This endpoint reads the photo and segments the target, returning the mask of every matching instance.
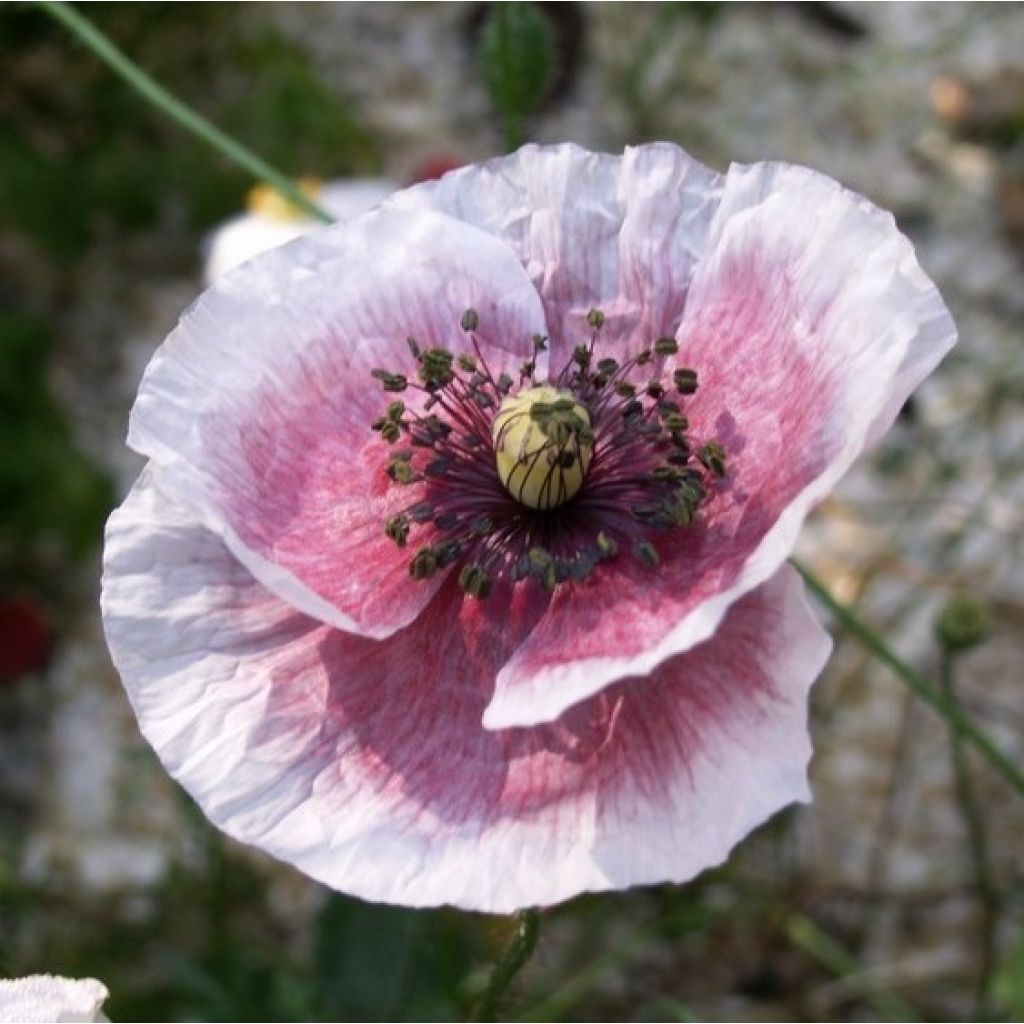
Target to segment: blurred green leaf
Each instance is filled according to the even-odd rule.
[[[536,111],[550,86],[553,78],[555,55],[554,35],[550,25],[537,4],[526,2],[493,3],[483,31],[481,45],[481,59],[484,81],[490,96],[503,121],[507,149],[514,149],[522,143],[525,121]]]

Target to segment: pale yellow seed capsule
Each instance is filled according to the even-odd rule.
[[[492,432],[498,474],[505,487],[516,500],[531,508],[545,510],[564,504],[577,494],[582,487],[593,453],[589,413],[585,407],[573,400],[572,396],[548,384],[525,389],[504,399],[493,423]]]

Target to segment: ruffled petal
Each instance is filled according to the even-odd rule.
[[[897,231],[893,218],[826,177],[803,168],[764,164],[730,169],[702,258],[696,265],[678,333],[680,363],[697,369],[701,389],[685,405],[695,439],[720,441],[728,453],[729,475],[694,527],[656,540],[662,563],[655,572],[620,560],[603,565],[584,585],[560,591],[534,631],[503,668],[485,722],[494,729],[530,725],[557,717],[564,709],[626,675],[645,675],[662,661],[709,637],[734,601],[773,575],[790,553],[805,515],[837,482],[858,455],[888,427],[911,390],[930,372],[955,341],[955,327],[936,289],[917,264],[910,242]]]
[[[480,725],[495,671],[531,624],[535,612],[510,589],[496,595],[504,614],[485,614],[450,581],[413,625],[382,642],[332,629],[297,612],[260,585],[189,509],[174,504],[161,493],[162,469],[145,475],[108,527],[102,606],[108,639],[144,732],[168,768],[222,829],[292,863],[328,885],[370,899],[414,905],[449,904],[495,912],[558,902],[579,892],[685,879],[724,859],[737,841],[779,807],[807,797],[806,693],[828,654],[829,641],[806,607],[799,578],[788,568],[730,609],[713,640],[662,664],[652,676],[614,686],[544,727],[491,732]]]
[[[539,299],[514,255],[492,235],[438,213],[374,210],[346,226],[322,230],[258,257],[220,280],[189,310],[147,369],[132,416],[128,443],[162,466],[178,497],[186,501],[261,582],[297,608],[335,626],[375,637],[385,637],[414,619],[443,581],[443,573],[427,583],[410,584],[406,556],[383,533],[384,519],[415,498],[409,489],[387,487],[387,446],[369,429],[388,399],[369,373],[375,366],[415,376],[406,338],[413,336],[422,346],[465,344],[458,320],[468,306],[480,312],[478,336],[494,372],[515,367],[533,352],[532,335],[547,332]]]
[[[622,157],[593,153],[572,144],[524,147],[512,155],[462,169],[396,194],[388,203],[403,208],[436,209],[493,233],[513,248],[540,293],[551,332],[552,366],[561,367],[576,344],[591,335],[585,317],[596,306],[607,315],[603,334],[612,355],[632,352],[662,336],[673,336],[680,322],[694,265],[703,252],[723,178],[672,144],[654,144],[626,149]]]
[[[105,986],[95,979],[72,979],[49,975],[34,975],[16,979],[0,979],[0,1021],[15,1024],[48,1024],[52,1022],[91,1022],[108,1020],[101,1012],[102,1003],[110,996]]]

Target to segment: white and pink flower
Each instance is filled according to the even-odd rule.
[[[936,365],[956,338],[947,310],[889,215],[812,170],[777,164],[735,166],[720,176],[671,145],[642,146],[611,157],[569,146],[535,147],[404,190],[370,213],[268,252],[222,278],[190,309],[148,367],[132,417],[128,442],[151,462],[108,528],[103,605],[110,645],[147,739],[216,824],[336,888],[374,900],[499,911],[556,902],[580,892],[694,877],[784,804],[808,798],[806,696],[830,649],[786,560],[805,515],[891,422],[909,393]]]

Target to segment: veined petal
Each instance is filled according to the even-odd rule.
[[[737,841],[779,807],[808,797],[805,774],[810,748],[806,730],[806,693],[828,653],[829,641],[806,607],[799,578],[787,568],[732,607],[712,640],[660,665],[649,678],[623,681],[543,727],[492,732],[480,724],[494,672],[532,622],[536,611],[507,589],[503,614],[486,614],[449,581],[415,623],[383,642],[338,631],[298,613],[256,581],[194,513],[161,494],[163,469],[148,471],[108,526],[103,601],[107,637],[144,732],[168,768],[219,826],[235,837],[262,847],[331,886],[366,898],[415,905],[449,904],[497,912],[556,902],[577,893],[666,880],[682,881],[724,859]]]
[[[955,328],[936,289],[917,264],[910,242],[898,232],[892,217],[824,176],[803,168],[764,164],[730,170],[703,254],[695,267],[677,336],[680,364],[696,369],[701,388],[685,405],[695,438],[719,441],[727,451],[729,472],[720,493],[707,502],[696,525],[656,540],[662,564],[654,571],[619,561],[607,563],[583,585],[564,589],[502,670],[485,721],[493,729],[530,725],[557,717],[564,709],[624,676],[645,675],[666,659],[710,637],[733,602],[772,576],[790,553],[805,515],[838,481],[857,456],[887,428],[910,391],[930,372],[955,341]]]
[[[495,372],[514,368],[533,352],[532,335],[547,333],[541,303],[520,264],[506,246],[479,229],[433,212],[375,211],[339,227],[321,230],[254,259],[216,282],[188,311],[147,369],[132,416],[128,443],[160,465],[177,498],[186,501],[259,580],[298,609],[340,628],[381,638],[409,623],[430,600],[445,575],[414,585],[407,576],[408,556],[385,537],[382,523],[398,506],[413,500],[410,491],[386,487],[387,446],[369,428],[387,403],[370,371],[376,366],[415,377],[415,366],[405,340],[411,336],[424,346],[466,344],[458,320],[468,306],[480,313],[477,336]]]
[[[571,143],[557,146],[525,146],[512,155],[462,169],[396,194],[388,204],[404,208],[436,209],[494,233],[514,250],[541,295],[551,333],[551,364],[557,369],[567,360],[575,345],[589,336],[586,315],[595,306],[606,314],[607,354],[629,353],[663,335],[673,336],[683,313],[694,265],[701,256],[722,185],[722,177],[670,143],[627,148],[621,157],[589,152]]]

